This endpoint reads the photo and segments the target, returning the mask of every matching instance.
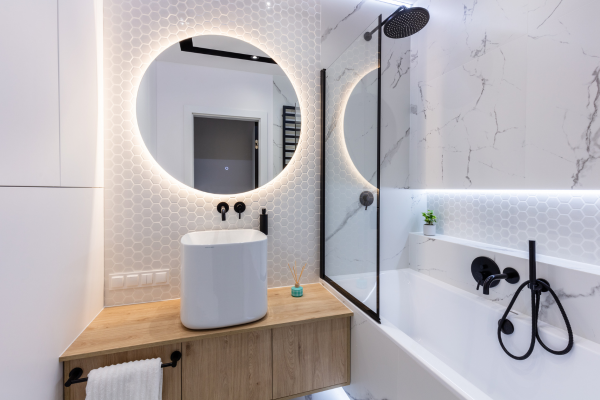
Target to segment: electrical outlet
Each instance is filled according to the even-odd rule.
[[[128,289],[143,287],[148,287],[168,284],[169,280],[169,270],[157,270],[153,271],[148,271],[128,273],[109,274],[109,290]]]

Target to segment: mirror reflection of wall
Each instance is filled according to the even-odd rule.
[[[145,73],[139,87],[136,104],[138,125],[143,139],[151,155],[170,175],[191,187],[210,193],[231,194],[252,190],[267,183],[281,172],[285,164],[283,106],[292,106],[298,110],[298,98],[290,81],[281,68],[264,53],[252,45],[237,39],[221,36],[207,35],[192,38],[186,50],[178,43],[168,48],[155,59]],[[248,134],[235,133],[237,128],[246,125]],[[253,55],[268,62],[252,60]],[[288,156],[293,153],[295,146],[288,149]],[[250,167],[239,168],[244,162]],[[200,126],[208,126],[200,133]]]

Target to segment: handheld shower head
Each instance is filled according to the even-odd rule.
[[[427,9],[418,7],[407,8],[402,6],[381,23],[384,28],[384,34],[390,38],[395,39],[404,38],[412,35],[418,32],[426,26],[430,19],[430,15]],[[372,34],[380,27],[378,26],[370,32],[366,32],[364,35],[365,40],[370,41],[372,38]]]

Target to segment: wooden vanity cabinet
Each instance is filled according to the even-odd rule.
[[[322,390],[350,384],[350,318],[339,318],[324,321],[294,325],[273,329],[273,399],[292,398]]]
[[[338,318],[324,321],[285,326],[286,327],[218,337],[183,343],[182,374],[182,400],[257,400],[288,399],[340,386],[350,384],[350,318]]]
[[[204,339],[183,344],[182,371],[182,400],[198,400],[202,399],[219,400],[263,400],[272,398],[272,373],[271,329],[252,332]]]
[[[84,377],[95,368],[137,360],[160,357],[164,363],[168,363],[172,352],[176,350],[182,352],[182,359],[175,368],[167,367],[163,369],[163,400],[287,400],[336,387],[348,385],[350,381],[350,320],[353,312],[319,284],[306,284],[304,288],[304,296],[300,298],[290,297],[289,288],[275,288],[268,291],[268,313],[264,318],[248,324],[210,330],[198,331],[186,329],[180,322],[180,300],[174,300],[109,308],[104,309],[59,359],[64,365],[64,383],[73,368],[82,367]],[[64,400],[84,400],[86,383],[78,383],[64,389]]]

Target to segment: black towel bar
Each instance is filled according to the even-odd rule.
[[[65,382],[64,386],[70,388],[71,384],[85,382],[89,379],[87,378],[81,378],[83,371],[80,367],[76,367],[69,372],[69,379]],[[170,367],[175,368],[179,360],[181,360],[182,356],[181,352],[175,351],[170,355],[171,363],[165,363],[161,364],[161,368]]]

